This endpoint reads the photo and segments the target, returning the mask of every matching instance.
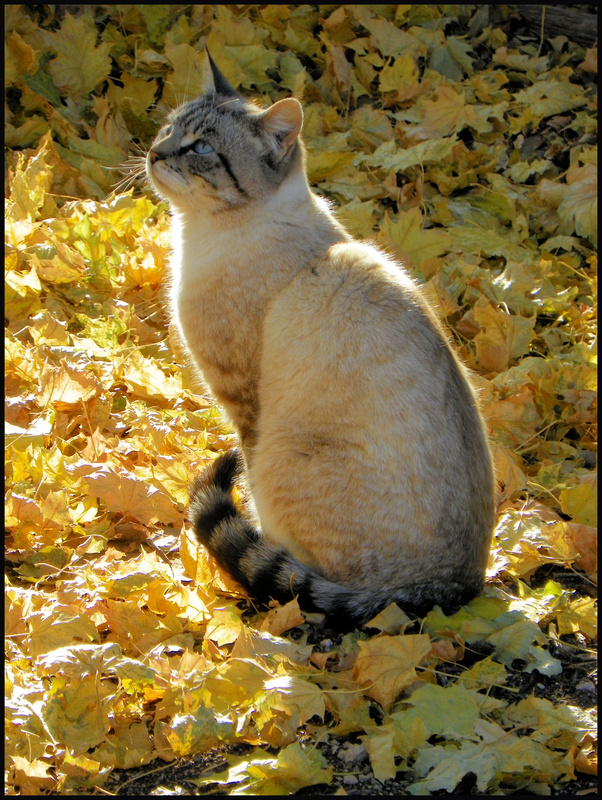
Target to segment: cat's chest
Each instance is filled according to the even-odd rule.
[[[196,360],[203,366],[208,362],[214,362],[228,366],[235,360],[242,366],[243,350],[249,357],[256,338],[260,322],[257,303],[247,296],[243,286],[235,284],[225,265],[222,273],[194,274],[188,275],[180,273],[180,279],[175,278],[172,290],[172,309],[175,320]]]
[[[231,236],[227,240],[215,237],[181,239],[175,242],[172,260],[171,308],[173,317],[194,359],[204,373],[211,372],[214,382],[220,373],[248,373],[252,370],[261,330],[267,291],[251,243],[247,242],[247,251]]]

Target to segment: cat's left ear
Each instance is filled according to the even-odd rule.
[[[214,92],[226,96],[240,96],[236,90],[230,85],[217,66],[209,54],[208,50],[205,51],[208,59],[209,67],[207,78],[207,84],[204,93]]]
[[[278,101],[262,114],[261,123],[264,130],[272,140],[276,151],[278,160],[285,158],[291,151],[301,131],[303,123],[303,112],[301,104],[295,98],[291,97]]]

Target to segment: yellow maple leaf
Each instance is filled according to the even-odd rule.
[[[40,310],[41,306],[40,295],[43,290],[36,271],[33,266],[29,272],[19,272],[12,270],[5,273],[5,315],[11,320],[26,317],[34,314]]]
[[[597,528],[572,522],[567,523],[568,534],[572,537],[574,544],[580,554],[579,558],[575,561],[575,565],[589,574],[593,574],[597,572]]]
[[[394,93],[386,101],[398,103],[411,99],[419,92],[420,87],[419,80],[419,71],[414,58],[408,52],[396,58],[392,65],[385,65],[379,75],[379,84],[381,93]]]
[[[389,721],[381,727],[378,732],[372,733],[366,736],[360,737],[364,744],[368,753],[375,778],[383,783],[388,779],[395,778],[397,770],[394,756],[395,754],[393,745],[395,736],[395,731],[393,726]]]
[[[518,462],[518,457],[506,447],[497,442],[491,442],[491,448],[495,469],[495,473],[499,491],[498,504],[510,498],[523,491],[527,488],[527,477]]]
[[[173,751],[176,756],[187,756],[216,746],[224,740],[231,738],[233,731],[233,723],[228,717],[216,714],[213,710],[200,706],[191,713],[184,713],[176,714],[168,724],[160,722],[156,725],[166,737]]]
[[[383,56],[398,56],[404,53],[410,53],[413,57],[425,56],[428,48],[420,39],[401,29],[388,20],[378,16],[373,16],[372,6],[353,5],[353,12],[356,18],[371,34],[372,40]]]
[[[563,512],[571,517],[577,523],[590,526],[597,526],[597,475],[591,475],[584,478],[576,485],[568,488],[561,491],[560,496],[561,507]]]
[[[279,605],[271,609],[267,616],[260,625],[259,630],[267,632],[277,636],[284,632],[304,623],[305,619],[300,610],[298,600],[295,598],[284,605]]]
[[[239,615],[238,616],[230,605],[228,608],[216,609],[207,625],[205,633],[205,638],[210,639],[220,646],[227,644],[231,644],[236,641],[242,629],[243,625],[242,621]]]
[[[173,69],[165,78],[165,85],[162,98],[171,107],[175,107],[183,103],[194,99],[202,94],[210,79],[210,66],[205,52],[200,52],[187,43],[174,44],[166,43],[165,48],[165,55]]]
[[[425,260],[441,255],[448,249],[451,241],[450,235],[440,229],[424,229],[422,212],[419,207],[414,207],[404,212],[400,212],[397,220],[394,220],[387,212],[383,221],[379,238],[392,246],[396,252],[404,259],[419,268]]]
[[[139,351],[134,351],[128,357],[122,368],[123,379],[130,389],[137,395],[144,398],[174,399],[181,397],[183,389],[180,375],[166,375],[160,368],[156,359],[144,357]]]
[[[16,30],[12,30],[6,39],[5,71],[6,69],[5,82],[6,87],[17,80],[25,74],[31,74],[35,73],[38,65],[40,54],[33,49],[19,34]]]
[[[367,623],[364,627],[377,629],[389,635],[398,635],[406,625],[412,621],[409,618],[396,603],[391,603]]]
[[[436,137],[446,136],[468,125],[475,126],[477,121],[473,105],[465,105],[465,91],[458,93],[453,87],[442,85],[437,87],[437,98],[424,100],[425,115],[421,125],[412,130],[412,137],[425,135]]]
[[[317,686],[294,675],[282,675],[265,681],[265,689],[268,694],[268,707],[283,711],[290,716],[296,714],[301,725],[314,716],[324,719],[325,704],[322,690]]]
[[[325,38],[325,43],[328,48],[330,59],[330,66],[336,82],[340,85],[342,90],[348,90],[351,82],[351,66],[347,60],[342,46],[336,42],[332,42]]]
[[[561,233],[570,234],[576,231],[578,235],[589,239],[595,247],[597,243],[597,166],[593,164],[586,164],[582,166],[573,165],[567,172],[567,188],[558,207],[558,215]]]
[[[13,763],[15,772],[14,777],[14,784],[22,789],[22,793],[35,794],[42,794],[44,790],[50,790],[55,786],[56,780],[53,774],[47,774],[52,766],[50,763],[37,759],[30,760],[24,757],[15,755],[10,756]]]
[[[476,335],[474,340],[477,350],[477,359],[483,371],[490,372],[502,372],[509,368],[510,362],[528,352],[529,346],[534,334],[535,318],[528,319],[512,315],[500,309],[496,309],[484,299],[476,303],[473,310],[476,319],[482,330]]]
[[[83,372],[74,365],[69,364],[63,359],[58,368],[46,364],[41,376],[40,393],[36,399],[40,407],[46,407],[49,403],[58,409],[68,409],[78,402],[87,400],[96,395],[100,389],[99,383],[93,374],[89,372]]]
[[[596,599],[592,597],[582,597],[572,602],[566,607],[556,614],[559,635],[574,633],[578,631],[582,633],[593,641],[597,641],[597,614]]]
[[[360,651],[353,668],[353,679],[363,688],[364,694],[376,700],[388,711],[401,691],[415,681],[417,677],[415,669],[431,651],[430,637],[424,633],[414,635],[384,636],[371,640],[358,642]]]
[[[71,284],[82,280],[86,267],[84,259],[78,251],[57,240],[52,246],[56,253],[52,258],[41,259],[34,253],[29,261],[34,265],[40,278],[48,283],[59,284]]]
[[[597,776],[598,772],[597,755],[597,743],[593,737],[588,736],[585,741],[582,747],[575,757],[574,763],[577,771],[583,773]]]
[[[587,735],[592,733],[596,730],[595,709],[584,709],[564,703],[556,706],[548,699],[531,695],[510,706],[503,712],[502,717],[503,724],[534,729],[533,740],[544,743],[548,741],[559,734],[569,734],[573,742],[577,744],[581,743]]]
[[[498,724],[484,720],[478,720],[474,730],[482,740],[478,743],[463,740],[458,748],[438,745],[420,750],[414,765],[418,777],[424,778],[409,787],[410,794],[432,794],[441,789],[452,792],[463,777],[470,772],[477,776],[477,788],[480,793],[486,793],[489,784],[497,775],[526,774],[537,781],[549,783],[557,779],[559,772],[548,749],[527,737],[519,737],[503,730]]]
[[[146,525],[158,520],[166,524],[177,524],[182,522],[183,516],[177,509],[168,495],[148,483],[148,481],[138,477],[134,474],[109,468],[100,464],[96,470],[85,478],[90,490],[105,503],[108,510],[113,513],[123,514]]]
[[[540,418],[535,402],[533,389],[527,385],[523,385],[515,394],[504,399],[492,399],[485,407],[486,417],[493,436],[502,444],[508,446],[522,444],[534,434]],[[518,464],[518,458],[511,457],[514,462]]]
[[[43,30],[42,35],[45,42],[58,56],[49,62],[47,68],[53,79],[54,85],[65,94],[71,95],[77,102],[93,91],[100,82],[108,77],[111,67],[111,61],[109,57],[111,46],[109,42],[96,43],[98,32],[90,16],[84,14],[76,17],[67,12],[61,26],[60,30],[55,33]]]
[[[145,722],[136,722],[125,728],[117,727],[113,733],[108,734],[104,742],[94,752],[95,760],[88,759],[85,765],[93,774],[94,766],[105,765],[122,769],[134,768],[149,763],[153,757],[154,746]]]

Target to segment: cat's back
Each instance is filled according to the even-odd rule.
[[[375,388],[403,382],[406,401],[410,401],[414,386],[422,396],[425,382],[438,380],[440,372],[449,373],[451,354],[439,325],[413,281],[402,267],[391,261],[376,248],[364,243],[348,240],[329,247],[321,257],[300,270],[287,287],[274,298],[266,314],[263,339],[264,356],[262,375],[269,381],[292,384],[303,372],[306,386],[315,381],[314,390],[321,388],[329,395],[328,387],[340,382],[341,390],[352,391],[371,385]]]

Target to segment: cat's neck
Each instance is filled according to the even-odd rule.
[[[249,203],[240,209],[234,209],[214,214],[190,208],[173,208],[173,221],[176,247],[182,249],[181,256],[185,262],[193,250],[195,265],[199,265],[199,250],[205,254],[202,260],[209,269],[223,259],[244,258],[247,263],[257,259],[262,262],[273,257],[282,264],[283,258],[288,264],[301,266],[311,260],[318,259],[331,245],[351,238],[331,213],[326,202],[311,192],[304,174],[300,172],[290,176],[266,202]]]

